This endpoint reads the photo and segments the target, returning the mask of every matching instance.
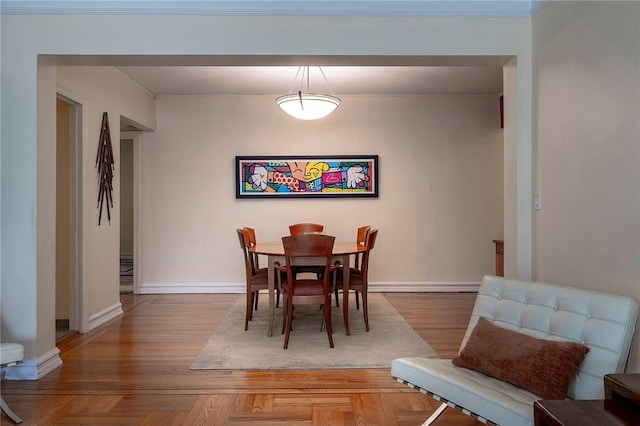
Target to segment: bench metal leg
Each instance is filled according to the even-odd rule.
[[[428,426],[432,424],[444,411],[448,406],[448,404],[446,403],[442,403],[435,411],[422,425],[423,426]]]
[[[3,412],[17,424],[22,423],[22,419],[19,418],[8,406],[2,397],[0,397],[0,405]]]

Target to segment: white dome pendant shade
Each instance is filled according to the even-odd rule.
[[[306,73],[307,85],[307,91],[309,87],[309,66],[306,67],[299,67],[298,71],[294,80],[294,85],[301,71],[300,84],[300,90],[296,93],[291,93],[281,96],[276,99],[276,104],[287,114],[295,118],[303,120],[316,120],[325,117],[334,111],[340,104],[341,100],[335,96],[327,94],[305,93],[301,92]],[[320,67],[318,67],[328,87],[328,82],[324,73]]]
[[[278,97],[276,100],[277,105],[286,113],[295,118],[303,120],[315,120],[325,117],[334,111],[340,104],[340,99],[334,96],[323,94],[316,94],[299,92],[296,94],[291,94]]]

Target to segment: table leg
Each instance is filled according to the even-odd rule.
[[[268,287],[269,309],[269,322],[268,335],[270,338],[273,334],[273,328],[275,312],[275,260],[275,256],[270,255],[268,258]]]
[[[343,268],[343,316],[345,328],[345,334],[350,335],[348,316],[349,308],[349,285],[350,261],[350,257],[348,254],[343,256],[342,262]]]

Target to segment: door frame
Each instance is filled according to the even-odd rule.
[[[142,190],[142,131],[121,131],[119,140],[132,140],[133,146],[133,272],[133,294],[139,294],[139,283],[142,282],[141,277],[142,253],[141,246],[142,224],[140,219],[142,206],[141,198]]]
[[[70,247],[70,278],[69,295],[70,299],[69,312],[69,330],[78,330],[81,334],[89,331],[88,305],[89,295],[84,274],[83,237],[84,239],[83,192],[83,147],[88,138],[88,99],[74,92],[63,85],[57,84],[56,97],[70,104],[70,138],[69,142],[70,160],[70,202],[69,211],[71,224],[69,237]]]

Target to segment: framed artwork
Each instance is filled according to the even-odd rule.
[[[236,198],[260,198],[264,199],[277,198],[316,198],[339,197],[378,197],[378,155],[364,155],[362,156],[236,156]]]

